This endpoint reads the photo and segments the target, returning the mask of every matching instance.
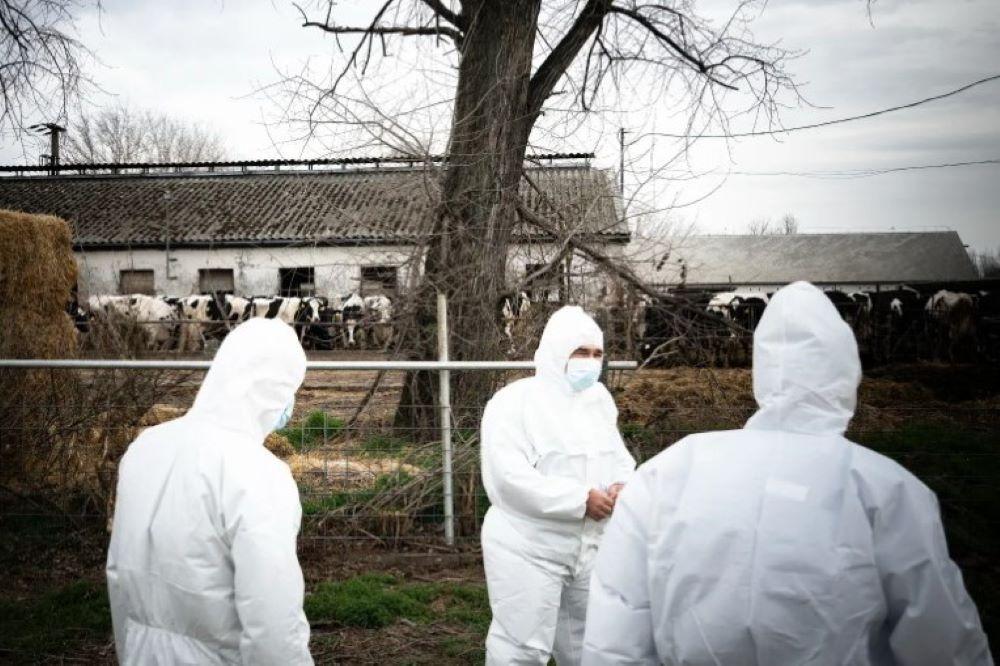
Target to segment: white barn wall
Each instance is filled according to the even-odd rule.
[[[199,269],[233,269],[235,292],[241,295],[273,295],[279,292],[279,268],[314,266],[317,294],[343,296],[358,290],[360,285],[360,267],[364,265],[400,265],[398,279],[401,285],[407,284],[412,247],[403,246],[345,247],[311,247],[269,247],[194,249],[181,248],[170,251],[170,278],[167,274],[167,253],[160,249],[108,250],[76,252],[79,269],[79,287],[81,299],[96,294],[116,294],[119,290],[120,270],[150,269],[154,270],[154,284],[157,295],[182,296],[199,293]]]
[[[246,296],[278,294],[279,288],[278,268],[314,266],[317,294],[325,296],[341,296],[358,291],[360,284],[360,267],[364,265],[392,265],[400,267],[398,278],[401,289],[409,284],[415,249],[411,246],[310,246],[306,247],[230,247],[207,249],[178,248],[169,251],[171,278],[167,276],[167,252],[161,249],[85,250],[75,252],[79,270],[79,290],[81,299],[98,294],[115,294],[119,292],[120,270],[153,269],[156,294],[168,296],[184,296],[199,293],[199,269],[233,269],[235,293]],[[512,251],[507,269],[508,285],[524,277],[527,264],[546,263],[557,249],[551,244],[516,245]],[[621,255],[624,247],[617,245],[605,245],[603,250],[613,257]],[[579,268],[583,261],[575,257],[573,271],[587,273],[588,269]]]

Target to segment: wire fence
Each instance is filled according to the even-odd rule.
[[[468,403],[460,393],[447,402],[450,428],[401,425],[396,418],[408,372],[484,373],[501,385],[531,372],[531,362],[408,362],[359,359],[351,361],[310,361],[291,424],[268,438],[267,446],[288,464],[300,490],[303,511],[302,542],[325,547],[463,548],[477,545],[479,525],[488,506],[479,475],[478,421],[484,405]],[[117,460],[143,428],[182,415],[192,403],[209,360],[115,360],[81,359],[46,361],[0,360],[7,386],[32,385],[31,377],[43,372],[51,386],[73,386],[72,393],[24,393],[19,400],[46,417],[29,425],[15,420],[0,425],[2,440],[19,442],[38,463],[16,478],[5,477],[0,492],[0,525],[58,518],[80,525],[102,526],[112,512]],[[958,366],[920,364],[872,371],[861,386],[858,408],[847,437],[898,461],[938,493],[951,548],[986,624],[1000,630],[1000,403],[1000,369],[994,365]],[[690,433],[741,427],[755,409],[748,368],[636,368],[633,362],[612,363],[606,379],[620,410],[619,427],[637,462],[645,461]]]

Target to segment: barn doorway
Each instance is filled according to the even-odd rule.
[[[294,267],[290,268],[279,268],[279,282],[280,284],[279,295],[283,297],[299,297],[314,296],[316,292],[315,281],[315,271],[314,267]]]
[[[386,265],[361,266],[361,280],[360,291],[362,296],[378,295],[383,294],[390,295],[395,294],[398,284],[398,267]]]

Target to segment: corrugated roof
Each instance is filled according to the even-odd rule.
[[[905,232],[771,235],[717,235],[693,236],[678,241],[660,271],[651,272],[646,275],[654,283],[679,283],[682,263],[687,266],[686,283],[692,285],[750,284],[756,283],[781,284],[802,280],[823,283],[921,282],[975,280],[979,277],[957,232]]]
[[[106,176],[0,179],[0,208],[58,215],[72,223],[76,245],[84,247],[115,246],[162,246],[168,238],[171,246],[224,244],[295,243],[413,242],[426,234],[434,213],[427,184],[428,171],[412,169],[265,174]],[[628,227],[617,213],[613,180],[607,172],[584,166],[527,169],[542,194],[523,188],[522,194],[529,207],[545,215],[571,221],[578,233],[601,236],[609,240],[628,241]],[[522,237],[538,235],[523,227],[516,232]]]

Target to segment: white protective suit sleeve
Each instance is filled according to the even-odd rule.
[[[308,649],[309,625],[302,610],[304,583],[296,552],[296,540],[302,514],[297,488],[284,463],[273,461],[275,466],[284,467],[277,483],[274,475],[255,474],[256,469],[248,469],[245,478],[235,480],[237,488],[227,499],[227,517],[234,517],[229,527],[234,574],[235,604],[243,629],[240,639],[240,652],[245,664],[313,664]],[[252,492],[244,483],[256,484]]]
[[[659,663],[654,640],[647,576],[647,531],[643,515],[652,502],[647,480],[638,473],[619,495],[614,512],[605,530],[602,544],[591,580],[582,664],[587,665],[619,664],[626,665],[651,665]]]
[[[543,475],[535,468],[530,445],[521,425],[521,410],[512,404],[511,396],[498,394],[486,407],[482,422],[483,470],[487,487],[492,487],[491,501],[501,507],[528,517],[557,520],[576,521],[584,517],[589,489],[586,485],[570,479]]]
[[[887,601],[887,619],[890,647],[899,666],[931,664],[981,665],[993,663],[976,608],[966,592],[959,569],[949,557],[942,523],[935,495],[918,480],[911,477],[894,487],[892,496],[885,499],[876,513],[873,534],[876,560]]]

